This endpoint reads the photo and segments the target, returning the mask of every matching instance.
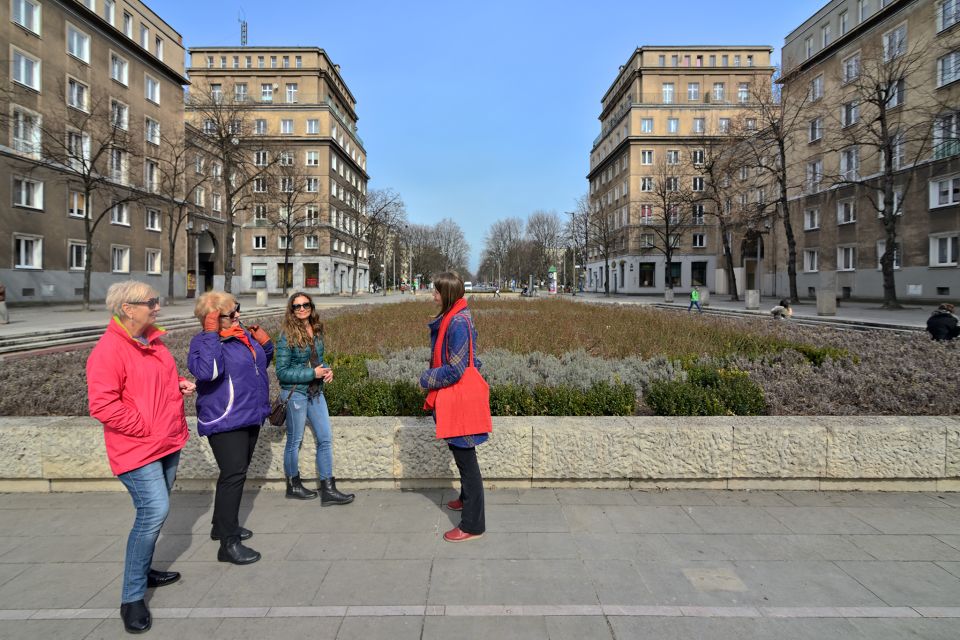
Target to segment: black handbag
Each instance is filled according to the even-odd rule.
[[[268,420],[272,426],[280,426],[284,425],[287,413],[287,405],[292,393],[296,390],[298,385],[295,385],[290,391],[285,399],[282,396],[282,391],[278,393],[272,404]]]

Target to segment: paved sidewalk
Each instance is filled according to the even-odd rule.
[[[960,604],[960,494],[563,490],[488,490],[487,536],[457,546],[441,541],[442,532],[457,522],[457,515],[441,508],[453,491],[360,491],[353,506],[321,508],[318,502],[287,501],[280,492],[249,492],[242,515],[255,534],[250,544],[265,556],[258,564],[241,567],[216,562],[216,544],[209,539],[211,493],[176,493],[158,548],[154,566],[182,571],[182,581],[149,593],[155,619],[150,638],[448,639],[711,639],[956,639]],[[0,494],[0,639],[125,638],[118,612],[124,538],[134,515],[127,494]]]

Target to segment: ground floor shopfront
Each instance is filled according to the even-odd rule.
[[[287,290],[301,290],[322,295],[350,293],[354,290],[354,266],[352,262],[329,256],[291,256],[285,265],[283,256],[245,256],[241,258],[242,268],[242,290],[246,292],[265,290],[271,293],[282,293],[285,284]],[[370,286],[369,268],[365,262],[359,262],[356,269],[356,291],[367,291]]]

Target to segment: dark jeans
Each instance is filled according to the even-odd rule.
[[[225,545],[238,539],[239,535],[239,510],[247,472],[258,438],[260,427],[255,425],[234,430],[210,435],[208,440],[220,470],[216,488],[213,517],[213,529],[221,538],[221,544]]]
[[[460,448],[448,445],[452,453],[461,478],[461,487],[460,498],[463,504],[459,528],[466,533],[481,534],[485,532],[485,517],[483,483],[475,448]]]

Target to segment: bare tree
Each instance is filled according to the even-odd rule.
[[[579,254],[581,264],[585,264],[589,240],[589,231],[590,201],[589,196],[585,194],[577,198],[574,211],[569,212],[570,219],[565,226],[565,235],[573,248],[573,273],[574,281],[573,294],[574,296],[579,285],[577,273],[577,258]]]
[[[399,194],[391,189],[374,189],[360,194],[360,213],[353,221],[353,232],[346,241],[353,251],[353,271],[352,294],[357,294],[358,259],[361,251],[366,250],[371,254],[382,250],[381,256],[386,254],[386,240],[391,230],[401,228],[406,219],[405,205]]]
[[[456,269],[466,272],[467,260],[470,248],[460,226],[450,218],[444,218],[433,229],[435,245],[445,262],[445,269]]]
[[[232,85],[227,85],[224,91],[200,88],[192,88],[187,103],[187,114],[205,138],[205,145],[222,164],[224,185],[224,206],[227,222],[224,258],[225,290],[231,293],[233,276],[236,270],[234,238],[238,222],[251,205],[253,181],[279,161],[279,153],[270,153],[269,146],[258,138],[250,118],[251,105],[245,100],[237,97]]]
[[[518,266],[514,271],[514,261],[517,257],[516,253],[517,245],[522,239],[523,222],[519,218],[511,217],[495,221],[490,227],[484,239],[485,250],[497,264],[497,278],[501,287],[503,283],[503,273],[506,272],[507,278],[513,277],[519,280],[521,273]]]
[[[665,260],[665,284],[667,289],[673,289],[673,278],[672,271],[673,257],[679,247],[681,234],[693,221],[694,205],[700,202],[702,189],[695,189],[693,183],[695,177],[703,178],[699,176],[691,176],[690,172],[678,158],[660,157],[655,163],[650,181],[639,202],[634,205],[634,217],[645,230],[649,230],[649,235],[652,239],[645,248],[651,249],[662,254]]]
[[[538,277],[545,277],[551,262],[556,259],[561,242],[562,234],[562,224],[556,212],[536,211],[528,217],[526,228],[527,239],[533,244],[534,257],[537,263],[536,270]]]

